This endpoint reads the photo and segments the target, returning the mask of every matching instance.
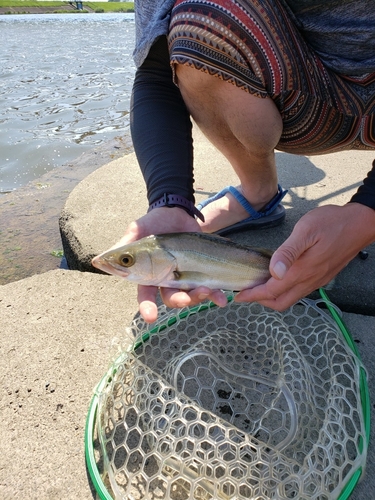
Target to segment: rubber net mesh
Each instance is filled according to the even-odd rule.
[[[346,343],[335,323],[312,302],[303,301],[282,314],[255,304],[230,304],[225,308],[204,308],[196,312],[160,309],[159,322],[150,334],[142,321],[135,322],[132,332],[137,338],[131,349],[117,360],[113,373],[99,398],[98,430],[104,465],[114,497],[120,499],[200,499],[312,499],[321,500],[336,499],[354,472],[364,465],[366,457],[365,431],[360,397],[360,363]]]

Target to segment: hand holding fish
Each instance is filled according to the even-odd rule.
[[[362,249],[375,241],[375,211],[363,205],[356,203],[349,203],[344,206],[338,206],[330,205],[317,208],[309,212],[300,219],[289,238],[275,251],[271,259],[270,266],[271,277],[267,282],[252,289],[242,291],[234,299],[239,302],[257,302],[276,310],[285,310],[303,297],[332,280]]]
[[[139,219],[129,225],[123,238],[113,246],[110,250],[115,250],[128,244],[139,240],[152,234],[187,232],[202,232],[197,222],[183,210],[177,207],[173,208],[162,207],[153,210]],[[219,290],[212,290],[206,286],[200,286],[191,290],[182,291],[180,288],[164,287],[160,289],[161,296],[165,304],[169,307],[182,307],[195,305],[205,300],[211,300],[219,306],[225,306],[227,302],[225,294]],[[156,299],[159,286],[154,285],[150,286],[148,285],[138,284],[138,300],[140,313],[145,320],[150,323],[154,322],[157,318],[157,310]],[[114,275],[114,268],[106,267],[100,262],[100,256],[93,258],[93,265],[98,268],[110,273]]]

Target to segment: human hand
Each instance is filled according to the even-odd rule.
[[[349,203],[344,206],[330,205],[316,208],[302,217],[298,222],[289,238],[274,252],[270,262],[270,272],[272,277],[264,284],[251,289],[241,291],[234,299],[238,302],[257,302],[267,307],[281,311],[286,309],[303,297],[332,280],[363,248],[375,241],[375,210],[356,203]]]
[[[116,243],[113,248],[135,241],[152,234],[159,234],[177,232],[201,232],[200,227],[196,220],[186,213],[184,210],[177,207],[161,207],[153,210],[129,225],[124,235],[119,242]],[[172,288],[160,288],[160,292],[163,302],[169,307],[176,307],[181,308],[187,306],[193,306],[205,300],[210,300],[219,306],[225,306],[227,302],[225,294],[219,290],[212,290],[207,287],[201,286],[193,290],[187,292]],[[138,285],[138,300],[140,313],[146,322],[151,323],[157,320],[157,309],[156,300],[158,287],[152,286]]]

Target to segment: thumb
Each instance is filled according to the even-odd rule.
[[[142,237],[147,236],[150,234],[143,230],[142,224],[139,223],[140,219],[130,223],[126,230],[124,234],[109,250],[115,249],[142,238]]]
[[[292,233],[288,239],[274,252],[271,259],[269,268],[272,276],[273,277],[280,280],[283,279],[286,274],[290,268],[305,251],[306,250],[306,246],[303,239],[299,236],[294,233]]]

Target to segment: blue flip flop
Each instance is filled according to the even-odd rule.
[[[262,211],[256,211],[239,191],[235,187],[231,186],[226,187],[215,195],[205,200],[196,206],[198,210],[200,210],[212,202],[223,197],[228,192],[232,194],[235,198],[250,215],[251,216],[239,222],[216,231],[215,234],[223,236],[232,232],[237,232],[250,229],[270,228],[279,225],[285,218],[285,207],[280,203],[288,191],[283,189],[279,184],[278,186],[278,191],[274,198],[266,205]]]

